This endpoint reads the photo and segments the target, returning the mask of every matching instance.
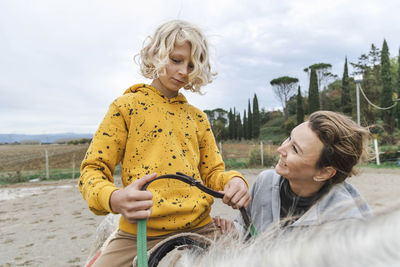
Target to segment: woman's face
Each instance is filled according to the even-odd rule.
[[[317,175],[320,171],[315,167],[323,148],[323,144],[315,133],[311,129],[308,122],[304,122],[293,129],[290,136],[282,144],[277,150],[280,155],[280,158],[275,168],[276,172],[280,175],[288,179],[290,182],[300,184],[313,182],[313,177]]]

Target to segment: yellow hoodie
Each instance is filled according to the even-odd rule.
[[[95,134],[91,144],[81,165],[81,175],[79,183],[79,188],[90,209],[97,215],[103,215],[112,212],[109,203],[111,193],[118,189],[113,182],[113,173],[116,165],[122,161],[122,182],[124,187],[146,174],[155,173],[159,175],[181,172],[200,180],[207,186],[215,190],[223,190],[225,184],[232,178],[236,176],[243,178],[241,174],[235,171],[225,172],[225,167],[216,145],[206,114],[188,103],[186,99],[182,94],[170,99],[162,95],[157,89],[145,84],[139,84],[131,87],[125,91],[124,95],[118,98],[111,104],[107,113]],[[179,181],[163,179],[152,183],[148,188],[153,194],[153,206],[151,216],[147,223],[147,234],[152,237],[179,231],[201,227],[211,222],[210,212],[213,198],[196,188]],[[136,224],[129,224],[122,215],[119,225],[120,230],[133,234],[137,233]]]

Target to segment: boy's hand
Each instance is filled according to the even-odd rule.
[[[152,180],[158,176],[154,173],[149,175],[146,175],[139,179],[122,189],[117,190],[112,193],[110,199],[110,207],[114,213],[120,213],[130,223],[136,223],[137,219],[149,218],[151,214],[153,203],[152,199],[153,195],[150,191],[141,191],[140,189],[148,182]]]
[[[251,199],[246,183],[244,182],[242,178],[238,177],[234,177],[225,185],[223,193],[225,194],[222,200],[223,202],[224,203],[228,205],[233,207],[234,209],[238,209],[244,206],[245,207],[248,205]]]
[[[218,216],[217,216],[213,218],[213,220],[216,226],[221,229],[222,234],[224,234],[226,232],[232,232],[236,231],[236,229],[234,225],[233,221],[227,219],[221,218]]]

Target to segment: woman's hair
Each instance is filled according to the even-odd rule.
[[[165,66],[170,62],[169,54],[173,51],[175,44],[182,44],[188,41],[191,45],[191,58],[194,68],[189,74],[189,83],[183,88],[196,92],[200,92],[201,87],[211,82],[216,73],[212,73],[209,58],[209,54],[208,45],[205,37],[199,28],[188,22],[180,20],[173,20],[163,24],[157,28],[153,36],[148,36],[144,42],[144,46],[139,55],[138,53],[140,69],[143,76],[150,79],[155,79],[166,74]]]
[[[324,145],[319,159],[316,164],[316,168],[320,169],[324,167],[331,166],[336,170],[336,174],[332,178],[328,180],[328,183],[333,184],[339,183],[356,173],[353,167],[358,164],[361,158],[369,157],[367,142],[369,135],[369,130],[357,124],[352,120],[344,115],[329,111],[318,111],[311,114],[308,121],[312,131],[316,133],[319,138]]]

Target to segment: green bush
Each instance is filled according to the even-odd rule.
[[[382,145],[380,146],[379,147],[379,151],[381,152],[396,151],[400,151],[400,145]]]
[[[261,157],[260,150],[252,150],[250,153],[248,160],[247,166],[252,167],[260,166],[261,164]],[[269,167],[273,166],[277,163],[278,159],[278,156],[274,154],[264,152],[263,159],[263,166],[265,167]]]
[[[279,116],[272,118],[267,124],[268,126],[277,127],[281,127],[285,121],[285,117],[283,116]]]
[[[224,162],[227,169],[243,169],[248,167],[246,162],[240,159],[232,158],[228,158],[230,159],[225,159]]]
[[[49,180],[54,180],[71,179],[72,177],[72,170],[61,170],[54,172],[50,172],[49,176]],[[79,178],[80,174],[79,170],[74,172],[74,179]],[[45,177],[42,178],[45,179]]]
[[[397,137],[392,134],[389,134],[385,132],[386,133],[384,133],[379,136],[380,144],[386,144],[393,145],[397,143],[398,139]]]
[[[296,126],[297,123],[296,122],[294,118],[292,117],[289,118],[289,119],[284,122],[283,127],[285,130],[286,135],[289,136],[291,132]]]
[[[396,162],[400,160],[400,152],[398,151],[389,151],[384,153],[383,153],[379,155],[379,158],[381,162],[389,161],[393,161]]]
[[[277,154],[265,153],[264,154],[264,166],[267,167],[275,166],[277,163],[279,159],[279,156]]]
[[[25,174],[24,176],[20,170],[18,170],[14,172],[8,172],[8,173],[4,175],[4,174],[0,176],[0,184],[12,184],[25,182],[29,181],[29,176],[28,178]]]
[[[276,145],[281,144],[282,142],[287,136],[283,129],[282,130],[282,125],[280,126],[274,126],[261,128],[260,133],[260,138],[258,139],[265,141],[266,143],[270,143]]]

